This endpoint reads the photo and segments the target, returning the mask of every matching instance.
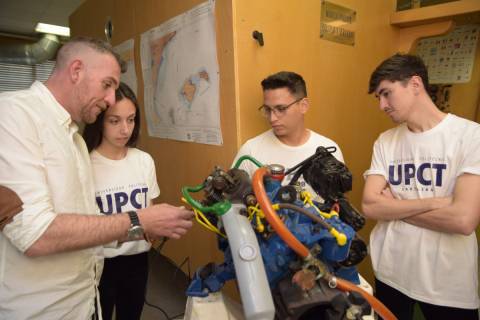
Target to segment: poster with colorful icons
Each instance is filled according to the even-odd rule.
[[[465,83],[470,81],[476,54],[478,40],[480,32],[480,25],[463,25],[455,28],[446,35],[421,39],[418,43],[416,49],[416,54],[420,56],[424,61],[428,68],[430,83],[435,84],[442,84]]]

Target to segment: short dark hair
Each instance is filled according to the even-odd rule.
[[[428,73],[427,68],[422,59],[415,55],[397,53],[391,57],[383,61],[375,70],[370,77],[368,94],[372,94],[383,80],[388,80],[392,82],[409,80],[413,76],[418,76],[421,78],[426,91],[428,92],[429,88]]]
[[[304,79],[299,74],[292,72],[286,71],[282,71],[266,77],[261,83],[263,91],[267,90],[283,88],[287,88],[291,94],[299,98],[303,97],[307,97],[307,93],[306,86]]]
[[[121,82],[118,88],[115,93],[116,102],[126,99],[130,100],[134,104],[135,108],[135,112],[134,127],[132,134],[126,145],[126,146],[131,147],[135,147],[137,143],[139,135],[140,127],[140,111],[137,99],[132,89],[125,83]],[[86,143],[89,153],[96,148],[101,144],[103,136],[103,131],[105,111],[102,111],[98,116],[95,122],[90,124],[86,125],[83,132],[83,137]]]
[[[122,73],[126,71],[126,65],[125,61],[121,58],[119,54],[115,52],[113,48],[109,43],[99,39],[91,37],[82,36],[78,36],[73,38],[67,42],[58,50],[56,58],[56,66],[63,67],[67,63],[68,59],[78,48],[78,46],[85,46],[90,48],[99,53],[108,54],[112,55],[116,60],[120,67]]]

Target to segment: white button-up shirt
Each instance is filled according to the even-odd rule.
[[[47,88],[41,82],[36,82],[27,90],[0,94],[0,184],[9,188],[16,192],[23,202],[23,211],[16,215],[11,223],[7,224],[0,234],[0,319],[90,319],[95,307],[94,302],[96,295],[96,282],[102,267],[103,260],[97,258],[103,254],[100,247],[33,258],[26,257],[24,253],[44,232],[59,213],[79,213],[99,214],[95,202],[92,174],[87,148],[68,112],[59,104]]]

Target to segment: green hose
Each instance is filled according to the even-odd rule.
[[[251,156],[247,155],[242,155],[237,161],[234,166],[235,169],[238,169],[241,164],[244,160],[249,160],[255,164],[255,165],[260,168],[264,165],[257,160]]]
[[[186,186],[182,188],[182,193],[187,202],[193,207],[198,210],[202,212],[211,212],[219,216],[225,214],[231,207],[231,203],[228,201],[224,201],[216,203],[211,206],[204,206],[199,202],[191,197],[190,192],[198,192],[204,189],[205,185],[201,184],[193,187]]]

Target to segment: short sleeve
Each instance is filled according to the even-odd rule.
[[[476,123],[470,132],[464,135],[464,139],[463,144],[465,145],[464,150],[463,158],[460,164],[460,169],[458,175],[465,173],[480,175],[480,127]]]
[[[148,181],[147,180],[150,196],[150,200],[152,200],[156,198],[160,195],[160,189],[158,185],[156,173],[155,164],[153,159],[150,155],[146,153],[148,166],[146,166],[147,173],[147,177]]]
[[[383,149],[382,144],[380,138],[378,138],[374,144],[372,158],[370,168],[364,172],[364,178],[365,178],[369,175],[379,175],[383,176],[386,180],[388,180],[387,171],[386,172],[385,162],[385,158]]]

